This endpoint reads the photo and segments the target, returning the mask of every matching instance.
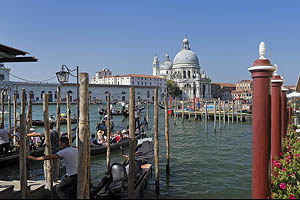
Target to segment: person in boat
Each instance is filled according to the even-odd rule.
[[[54,154],[55,154],[60,150],[59,145],[59,135],[57,131],[53,130],[53,123],[50,123],[50,133],[51,149],[51,153]],[[58,159],[54,159],[52,162],[52,180],[55,181],[59,180],[59,174],[60,160]],[[47,161],[44,161],[44,166],[43,164],[44,170],[45,182],[47,183]],[[47,185],[45,186],[48,187]]]
[[[1,124],[0,129],[0,156],[5,155],[3,156],[7,156],[8,154],[8,152],[10,148],[9,134],[7,130],[5,129],[4,128],[4,124]]]
[[[118,130],[116,131],[115,142],[118,143],[123,139],[123,137],[122,133]]]
[[[128,136],[129,132],[127,131],[125,130],[127,129],[123,129],[121,132],[121,133],[123,137],[124,138],[128,138]]]
[[[96,135],[95,134],[91,134],[90,143],[90,145],[98,145],[97,138],[96,140]]]
[[[140,127],[140,111],[136,105],[135,112],[135,127]]]
[[[147,130],[146,129],[148,130],[148,123],[145,116],[144,116],[143,120],[140,125],[141,125],[143,130]]]
[[[54,154],[46,155],[40,157],[28,156],[27,157],[28,159],[42,161],[46,160],[61,159],[63,160],[66,167],[66,175],[64,179],[58,184],[55,190],[60,199],[66,199],[71,198],[72,194],[77,194],[77,185],[78,163],[78,151],[76,148],[69,146],[69,139],[66,137],[61,137],[60,140],[60,148],[61,150]]]
[[[97,135],[98,136],[97,143],[100,145],[106,145],[106,136],[104,136],[104,134],[105,132],[101,130],[98,130]]]
[[[30,144],[31,150],[35,150],[39,148],[41,145],[42,144],[41,135],[40,133],[36,133],[34,128],[30,128],[30,132],[26,135],[31,138],[31,146]]]

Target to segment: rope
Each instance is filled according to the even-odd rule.
[[[8,73],[8,74],[16,78],[27,82],[38,83],[46,82],[56,77],[57,76],[54,76],[48,79],[40,81],[32,81],[22,78],[19,77],[9,72]],[[7,71],[3,70],[0,66],[0,70],[4,71],[5,72]]]

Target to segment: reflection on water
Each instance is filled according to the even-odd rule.
[[[167,181],[165,166],[165,158],[166,152],[164,132],[164,112],[160,108],[159,125],[159,148],[160,158],[159,162],[160,166],[160,198],[251,198],[252,156],[252,126],[250,122],[236,123],[228,125],[226,121],[225,127],[222,122],[220,131],[217,124],[217,132],[213,132],[213,122],[208,122],[208,134],[204,130],[204,121],[182,121],[179,118],[174,126],[173,116],[170,120],[170,176]],[[98,155],[91,158],[91,163],[92,183],[97,184],[105,173],[106,167],[106,155]],[[18,178],[18,166],[12,166],[12,167],[1,169],[0,179],[8,179],[10,180]],[[36,161],[30,161],[29,166],[33,171],[33,178],[37,180],[43,179],[42,162]],[[97,123],[99,119],[97,112],[97,105],[91,105],[90,108],[91,131],[94,132]],[[116,129],[123,129],[128,123],[128,119],[124,119],[121,115],[113,118]],[[153,172],[153,179],[150,180],[148,189],[145,193],[145,198],[151,198],[155,197],[155,181]],[[153,106],[150,106],[149,128],[148,135],[153,138]],[[34,119],[42,119],[42,106],[34,105]],[[111,158],[111,163],[123,161],[119,151],[113,151]],[[49,105],[49,113],[55,113],[56,109],[55,105]],[[36,127],[36,130],[42,132],[44,129]],[[62,131],[66,131],[66,126],[62,126]],[[66,111],[65,106],[62,106],[62,112]],[[147,113],[145,108],[142,114]],[[72,105],[73,109],[76,107]]]

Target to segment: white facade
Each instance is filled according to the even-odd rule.
[[[194,97],[207,98],[211,98],[211,80],[204,71],[201,74],[200,69],[199,61],[197,56],[190,48],[189,42],[187,38],[185,38],[182,43],[182,48],[180,52],[178,52],[174,58],[173,63],[170,61],[168,53],[166,55],[164,60],[160,66],[157,56],[154,57],[153,66],[153,75],[161,76],[165,77],[169,80],[175,81],[179,88],[182,90],[184,99],[191,99]]]
[[[100,78],[94,79],[91,80],[91,84],[110,85],[129,86],[133,86],[135,87],[140,86],[144,87],[144,86],[148,87],[148,86],[152,87],[154,86],[159,88],[158,92],[160,97],[162,97],[167,94],[167,89],[166,78],[160,76],[142,75],[132,74],[128,74],[130,75],[123,75],[105,76]]]
[[[164,78],[160,77],[147,76],[139,75],[129,75],[125,77],[122,76],[111,78],[110,84],[89,84],[90,96],[90,103],[97,102],[105,102],[105,98],[106,92],[110,92],[111,96],[111,101],[114,102],[122,101],[129,102],[129,88],[134,86],[135,92],[136,101],[143,101],[148,99],[153,102],[154,98],[154,89],[158,87],[159,95],[159,101],[163,101],[163,96],[166,92],[166,82]],[[57,101],[57,86],[60,85],[61,87],[61,102],[66,102],[66,96],[68,92],[71,97],[71,102],[76,103],[77,101],[77,83],[65,83],[62,85],[55,83],[45,83],[19,82],[9,81],[9,73],[10,69],[2,66],[0,69],[5,69],[0,71],[0,76],[4,76],[5,81],[0,81],[0,90],[9,90],[9,95],[13,100],[13,95],[17,93],[17,102],[20,103],[21,99],[22,88],[24,88],[26,92],[26,100],[30,92],[32,99],[32,103],[43,103],[43,95],[44,93],[48,94],[50,103]],[[119,83],[122,82],[122,85]]]

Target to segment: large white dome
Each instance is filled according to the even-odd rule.
[[[173,63],[174,65],[179,64],[194,64],[199,65],[199,61],[197,56],[193,51],[185,49],[183,49],[179,52],[178,52],[173,61]]]

